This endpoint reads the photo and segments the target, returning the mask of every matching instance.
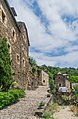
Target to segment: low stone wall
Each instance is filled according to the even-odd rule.
[[[44,113],[44,112],[48,107],[48,106],[50,103],[52,99],[52,95],[49,97],[47,97],[43,100],[42,101],[46,104],[41,108],[38,107],[35,113],[35,116],[42,117]]]

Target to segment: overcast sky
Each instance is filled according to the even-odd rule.
[[[28,30],[30,43],[31,44],[30,49],[30,56],[32,56],[36,60],[39,65],[46,64],[46,65],[64,67],[78,67],[78,0],[8,0],[10,4],[10,6],[14,6],[15,9],[17,13],[17,20],[25,22]]]

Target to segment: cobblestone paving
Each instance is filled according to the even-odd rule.
[[[44,100],[46,98],[47,92],[48,87],[44,86],[40,86],[40,87],[35,90],[36,91],[31,91],[27,90],[26,93],[26,97],[21,99],[19,102],[10,106],[9,106],[6,108],[2,110],[0,110],[0,119],[41,119],[34,116],[34,112],[35,112],[38,106],[40,101]]]
[[[69,106],[65,107],[65,108],[60,110],[60,112],[56,112],[54,115],[54,119],[78,119],[78,117],[77,117],[73,114],[74,113],[70,111]]]

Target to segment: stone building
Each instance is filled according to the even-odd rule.
[[[68,90],[69,92],[71,89],[71,84],[69,80],[69,76],[66,74],[62,74],[61,72],[57,72],[59,73],[56,75],[55,81],[56,87],[59,87],[57,88],[62,87],[66,87]]]
[[[38,85],[49,86],[49,78],[48,74],[44,71],[42,69],[40,76],[39,83],[40,84]]]
[[[25,24],[21,22],[17,23],[16,18],[15,20],[16,13],[14,9],[15,8],[10,8],[9,4],[8,4],[7,0],[0,0],[0,37],[3,38],[3,37],[7,38],[8,41],[7,41],[10,54],[10,56],[12,60],[12,71],[14,75],[13,76],[13,77],[18,83],[20,87],[25,89],[27,88],[28,74],[28,66],[29,68],[28,58],[29,44],[30,46],[29,42],[27,30]]]
[[[20,40],[21,44],[20,43],[21,47],[20,45],[21,49],[21,54],[20,58],[21,62],[21,80],[24,87],[26,87],[26,90],[28,86],[29,72],[29,53],[28,55],[29,51],[29,47],[30,45],[28,35],[27,29],[25,23],[21,22],[18,22],[18,26],[19,26],[21,33],[20,31],[20,36],[21,42]],[[27,80],[26,81],[26,79],[27,79]]]
[[[35,68],[31,67],[31,66],[30,64],[29,73],[29,78],[30,76],[28,83],[28,88],[29,90],[33,90],[37,88],[38,88],[39,84],[39,79],[37,70],[37,66],[33,67]]]

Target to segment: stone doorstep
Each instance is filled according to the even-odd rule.
[[[45,102],[45,104],[40,110],[38,107],[34,115],[40,117],[42,117],[44,113],[44,112],[47,108],[52,99],[52,95],[51,97],[46,97],[45,100],[41,100],[44,102]]]

